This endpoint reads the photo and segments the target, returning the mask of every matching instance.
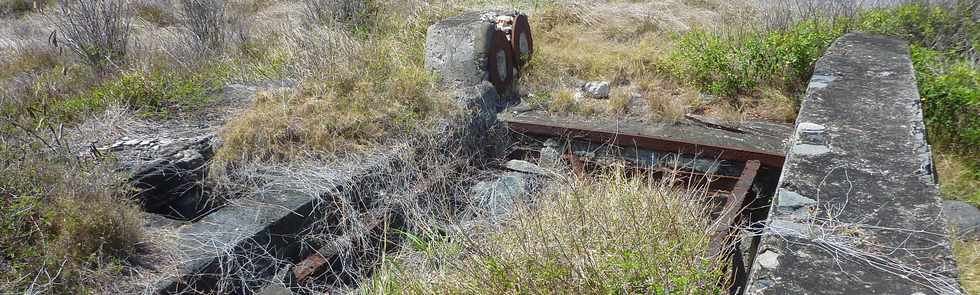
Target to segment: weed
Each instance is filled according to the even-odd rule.
[[[399,289],[408,293],[489,294],[532,293],[543,290],[561,294],[655,293],[717,293],[723,290],[725,275],[724,262],[706,259],[708,243],[704,204],[690,199],[689,193],[643,178],[628,178],[621,172],[613,172],[579,180],[560,180],[553,183],[553,190],[537,198],[534,205],[518,207],[503,224],[491,232],[450,234],[450,238],[434,238],[429,240],[443,246],[424,247],[425,251],[409,250],[408,255],[392,259],[367,287],[367,294]],[[422,260],[399,260],[413,255],[420,255]],[[432,269],[416,269],[425,265]]]
[[[652,120],[668,123],[673,123],[681,121],[691,108],[698,104],[697,94],[687,88],[679,86],[671,82],[658,79],[647,81],[639,86],[643,91],[648,104],[652,111],[649,115]]]
[[[576,104],[573,91],[568,89],[561,89],[550,96],[552,99],[548,107],[549,111],[556,112],[569,112],[573,110]]]
[[[222,84],[223,74],[220,66],[214,69],[201,70],[187,74],[180,73],[176,70],[164,69],[158,69],[147,71],[134,70],[124,73],[69,99],[63,101],[54,107],[56,113],[65,121],[72,121],[80,115],[90,114],[105,109],[107,105],[120,104],[136,110],[145,115],[158,117],[183,110],[193,110],[202,106],[207,102],[212,92]]]
[[[194,34],[196,47],[199,53],[206,55],[220,54],[224,47],[226,34],[225,4],[225,0],[182,0],[183,19],[181,24]]]
[[[959,156],[955,154],[945,153],[936,153],[934,158],[943,197],[947,199],[964,201],[980,207],[980,166],[976,159],[971,159],[967,156]]]
[[[924,114],[929,132],[930,139],[933,143],[946,145],[953,149],[958,149],[964,154],[973,154],[980,153],[980,116],[976,116],[980,111],[980,69],[970,62],[960,59],[951,58],[937,51],[916,46],[912,46],[912,57],[919,86],[919,91],[924,103]]]
[[[950,8],[939,4],[911,3],[891,7],[845,13],[831,18],[816,14],[783,28],[772,31],[759,31],[733,36],[722,36],[702,30],[696,30],[679,36],[676,48],[661,65],[662,69],[679,79],[688,80],[700,90],[740,101],[737,97],[748,96],[755,98],[762,94],[762,101],[779,101],[776,109],[780,114],[799,107],[784,106],[788,101],[775,94],[791,97],[800,96],[812,72],[813,65],[833,40],[854,29],[899,37],[909,41],[920,94],[924,102],[924,113],[931,141],[963,155],[980,153],[980,117],[976,116],[980,109],[980,75],[975,62],[976,45],[980,43],[980,29],[975,21],[976,4],[968,1],[956,1]]]
[[[435,88],[434,77],[425,70],[423,59],[425,32],[428,26],[455,9],[437,6],[425,9],[394,6],[381,6],[370,9],[372,21],[352,31],[327,28],[311,29],[283,40],[286,45],[281,48],[271,47],[272,57],[270,71],[284,69],[305,79],[298,91],[266,93],[259,96],[251,110],[241,117],[228,123],[224,133],[225,143],[215,156],[218,162],[228,164],[244,161],[278,161],[303,157],[318,157],[344,150],[357,150],[389,136],[423,125],[436,114],[444,114],[450,110],[448,102],[440,91]]]
[[[77,293],[94,288],[86,278],[94,272],[118,275],[118,269],[104,267],[108,265],[116,265],[135,254],[137,242],[141,239],[141,226],[136,205],[118,193],[121,178],[112,172],[112,162],[94,164],[51,159],[40,153],[30,153],[20,158],[9,154],[24,152],[19,148],[3,143],[0,148],[5,164],[0,171],[0,245],[0,261],[10,268],[0,272],[0,289],[13,290],[29,287],[40,293]],[[59,274],[46,276],[42,273]]]
[[[607,112],[611,114],[622,115],[627,113],[629,109],[632,99],[633,95],[629,87],[618,86],[612,89],[608,103]]]
[[[56,15],[54,22],[63,37],[60,41],[93,69],[97,75],[105,75],[122,64],[128,51],[131,20],[130,4],[126,1],[120,0],[60,0],[60,13]]]
[[[956,241],[954,244],[954,251],[957,258],[960,274],[960,281],[967,294],[978,294],[980,291],[980,241]]]
[[[800,91],[812,72],[813,65],[823,52],[843,31],[843,27],[819,20],[810,20],[799,23],[786,32],[754,33],[737,37],[728,37],[697,30],[680,36],[675,50],[671,52],[663,66],[664,70],[671,73],[676,77],[692,81],[693,85],[711,94],[731,97],[741,94],[749,94],[761,85],[774,85],[785,91],[792,92]]]

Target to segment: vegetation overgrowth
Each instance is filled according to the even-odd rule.
[[[433,22],[467,8],[486,6],[486,1],[357,1],[311,0],[284,2],[261,0],[72,0],[50,1],[0,0],[0,38],[0,160],[0,290],[25,290],[41,293],[102,293],[130,267],[145,245],[137,206],[111,158],[87,155],[98,138],[87,125],[103,123],[109,113],[154,121],[205,112],[224,84],[295,80],[297,88],[259,93],[248,111],[228,122],[214,167],[222,169],[254,163],[271,163],[329,157],[334,153],[361,149],[453,110],[423,65],[425,29]],[[748,115],[791,123],[814,62],[836,37],[855,29],[896,36],[910,41],[931,141],[939,147],[937,161],[944,196],[980,205],[980,115],[976,9],[963,0],[952,4],[918,2],[827,17],[816,15],[776,26],[746,17],[746,8],[724,1],[581,1],[545,0],[509,4],[531,12],[537,50],[522,78],[523,87],[550,111],[621,115],[633,112],[634,98],[646,101],[650,111],[641,115],[657,121],[677,122],[690,112],[704,112],[736,123]],[[577,270],[576,261],[557,256],[559,250],[531,239],[526,252],[514,247],[513,233],[543,234],[542,228],[526,228],[528,224],[555,226],[569,237],[595,239],[609,233],[572,231],[566,218],[601,216],[594,210],[628,205],[649,206],[656,210],[636,214],[666,214],[662,207],[636,195],[641,191],[657,195],[661,188],[621,178],[609,177],[550,195],[551,200],[582,201],[582,191],[608,195],[621,203],[584,203],[582,208],[561,208],[557,202],[519,213],[503,232],[488,234],[483,247],[497,256],[454,256],[441,274],[461,280],[423,281],[393,264],[374,286],[381,289],[404,286],[426,290],[495,291],[484,286],[516,291],[513,281],[562,288],[564,283],[554,280]],[[622,228],[617,215],[594,220],[622,234],[624,245],[561,240],[560,247],[584,248],[600,245],[606,256],[586,256],[600,263],[580,281],[584,292],[688,290],[716,285],[722,276],[714,262],[694,260],[703,246],[694,229],[702,224],[675,219],[679,236],[656,236],[688,251],[674,254],[660,245],[623,250],[639,241],[627,239],[634,229]],[[614,87],[608,105],[578,100],[569,86],[581,80],[610,80]],[[419,251],[460,247],[434,236],[419,240]],[[643,272],[638,267],[656,267],[668,260],[683,266],[663,273]],[[960,258],[969,261],[975,245],[959,244]],[[750,29],[731,34],[710,25],[714,23]],[[527,261],[538,263],[539,273],[513,267]],[[652,228],[646,235],[664,235],[663,224],[639,224]],[[192,15],[178,8],[189,3],[203,9]],[[61,7],[85,4],[69,18]],[[629,5],[642,5],[650,14],[639,13]],[[119,126],[104,125],[99,132],[111,132]],[[114,35],[100,34],[100,28],[112,29]],[[669,201],[682,194],[662,194]]]
[[[619,167],[598,174],[577,179],[556,179],[533,201],[521,202],[497,224],[465,230],[453,226],[448,230],[423,231],[420,235],[405,233],[408,249],[385,259],[381,270],[362,291],[368,294],[498,294],[549,292],[568,294],[652,293],[657,294],[716,294],[725,291],[729,283],[725,261],[709,256],[709,236],[704,234],[710,225],[703,190],[675,188],[672,179],[655,179],[629,176]]]
[[[664,68],[674,75],[688,80],[701,91],[728,97],[753,96],[767,89],[777,90],[787,97],[793,97],[797,108],[816,61],[832,42],[847,32],[862,31],[898,37],[909,41],[920,94],[924,103],[924,113],[930,142],[938,147],[940,152],[958,155],[948,158],[960,160],[967,171],[940,171],[941,177],[951,179],[943,183],[948,195],[980,205],[980,191],[959,189],[963,187],[975,187],[980,180],[980,135],[980,68],[976,54],[980,48],[980,24],[976,23],[978,3],[968,1],[955,1],[948,3],[932,3],[916,1],[892,7],[876,8],[845,16],[833,17],[817,14],[785,27],[730,35],[715,34],[705,30],[696,30],[678,36],[678,45],[667,58]]]

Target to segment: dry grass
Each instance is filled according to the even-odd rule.
[[[675,82],[668,76],[660,74],[663,60],[673,45],[673,34],[682,33],[693,28],[710,28],[730,18],[728,14],[736,9],[732,4],[710,0],[706,1],[576,1],[556,1],[536,7],[532,12],[536,50],[529,67],[522,78],[526,91],[537,94],[552,93],[551,97],[560,109],[577,113],[575,108],[566,108],[563,96],[553,94],[575,84],[580,80],[603,80],[615,85],[640,88],[643,101],[650,107],[634,110],[638,112],[649,110],[647,114],[630,114],[657,121],[676,122],[682,119],[684,114],[697,106],[697,100],[690,97],[697,94],[690,85]],[[622,115],[627,109],[625,100],[612,100],[605,108],[609,114]]]
[[[4,267],[0,277],[0,289],[62,294],[81,292],[97,292],[119,275],[127,260],[137,255],[142,232],[138,206],[124,195],[123,178],[114,171],[115,165],[110,161],[95,163],[50,159],[53,155],[42,152],[26,152],[3,142],[0,146],[0,153],[6,161],[0,171],[0,240],[3,255],[0,259],[0,267]],[[22,158],[13,157],[10,153],[18,153]]]
[[[779,122],[795,122],[798,112],[799,103],[794,99],[777,90],[768,88],[763,90],[757,99],[746,98],[746,116]]]
[[[967,294],[980,294],[980,241],[958,241],[954,243],[954,249],[960,273],[960,281]]]
[[[332,94],[322,96],[296,91],[285,90],[259,93],[251,110],[227,124],[222,135],[225,142],[214,158],[219,167],[230,162],[253,161],[259,162],[293,160],[301,158],[316,158],[337,151],[358,151],[377,143],[383,136],[405,131],[413,127],[417,117],[427,117],[437,112],[442,113],[447,111],[448,105],[441,105],[422,94],[425,89],[411,88],[419,85],[411,85],[398,89],[405,99],[394,100],[397,96],[383,97],[371,92],[370,85],[360,84],[343,96]],[[414,101],[410,99],[427,99],[423,101]]]
[[[287,93],[267,93],[260,96],[250,111],[227,125],[224,132],[225,143],[215,156],[219,162],[276,161],[316,155],[326,156],[335,151],[361,148],[375,143],[384,138],[421,125],[436,115],[444,115],[451,110],[446,94],[435,87],[434,77],[423,68],[424,37],[426,27],[456,10],[452,3],[404,1],[395,5],[372,7],[371,15],[362,15],[364,24],[350,30],[346,27],[285,27],[276,45],[266,50],[277,56],[284,74],[301,79],[300,89]]]
[[[549,111],[556,112],[569,112],[573,110],[576,104],[575,98],[575,94],[572,90],[566,89],[560,89],[552,94],[550,103],[548,107]]]
[[[394,258],[388,258],[385,267],[366,288],[365,293],[458,294],[502,294],[546,292],[561,294],[639,293],[705,293],[720,292],[725,279],[724,262],[707,259],[708,237],[704,234],[708,225],[704,205],[699,201],[700,193],[672,188],[668,183],[624,176],[623,171],[612,171],[594,178],[558,180],[531,204],[519,204],[501,224],[440,235],[416,237],[414,247]]]
[[[977,172],[969,167],[967,160],[959,156],[949,153],[934,153],[936,168],[940,182],[942,196],[946,199],[964,201],[980,207],[980,175],[976,175]]]
[[[633,97],[633,93],[629,87],[618,86],[612,89],[607,107],[607,113],[615,115],[622,115],[626,114],[629,110],[630,105]]]
[[[647,103],[651,109],[649,116],[652,120],[673,123],[683,120],[685,114],[700,104],[697,92],[687,87],[680,86],[672,82],[661,80],[651,80],[639,85],[645,94]]]

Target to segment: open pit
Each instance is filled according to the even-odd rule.
[[[355,288],[374,271],[381,256],[404,243],[396,232],[411,231],[414,213],[392,199],[418,204],[433,200],[485,199],[487,211],[505,210],[516,196],[534,196],[539,180],[558,170],[580,175],[604,166],[626,166],[631,173],[675,176],[681,186],[702,188],[715,209],[710,218],[711,255],[730,260],[728,292],[761,294],[812,293],[825,284],[809,283],[814,278],[849,280],[857,278],[833,275],[841,271],[810,257],[822,255],[784,240],[772,226],[786,221],[784,206],[834,208],[846,216],[880,213],[871,207],[890,203],[916,211],[902,211],[873,225],[907,229],[909,241],[927,232],[933,242],[928,258],[913,259],[902,253],[861,252],[846,264],[848,271],[870,270],[885,265],[924,271],[928,284],[887,273],[861,276],[862,284],[836,283],[848,291],[866,286],[939,293],[958,292],[948,241],[940,214],[928,146],[921,135],[921,108],[912,102],[914,83],[888,84],[885,77],[911,78],[906,45],[863,35],[850,35],[839,41],[817,68],[800,119],[819,123],[792,125],[750,121],[735,129],[698,116],[678,123],[634,122],[612,118],[584,119],[522,108],[518,78],[522,67],[534,52],[532,31],[526,14],[494,11],[465,13],[437,23],[427,30],[426,67],[438,74],[444,87],[455,90],[455,101],[468,112],[443,121],[433,137],[419,137],[390,143],[356,162],[340,160],[333,167],[311,167],[293,181],[274,182],[251,195],[221,203],[207,201],[207,188],[199,185],[212,151],[212,136],[197,137],[160,152],[158,159],[138,168],[133,180],[146,185],[139,195],[146,211],[186,222],[173,227],[177,242],[173,255],[179,263],[174,272],[157,280],[155,294],[217,293],[276,294],[311,291],[311,285]],[[874,193],[871,186],[850,186],[851,201],[834,195],[820,200],[821,176],[855,163],[886,165],[909,162],[897,174],[916,176],[896,183],[892,187],[921,185],[914,189]],[[892,117],[879,114],[885,110],[866,109],[864,118],[831,116],[854,103],[827,89],[841,88],[862,90],[877,85],[900,92],[858,92],[867,104],[886,105],[895,99],[910,117]],[[862,155],[863,138],[843,132],[887,123],[895,128],[875,134],[877,143],[904,142],[909,146],[880,147],[894,157],[876,160]],[[878,58],[858,60],[848,50],[870,54],[878,48],[885,52]],[[808,159],[826,154],[852,156],[846,161]],[[864,183],[875,183],[887,175],[868,172]],[[820,264],[807,274],[786,267]],[[862,267],[860,259],[869,257],[877,259]],[[787,193],[789,184],[803,197]],[[872,225],[857,218],[849,224]],[[926,225],[913,221],[925,218],[933,221]],[[832,182],[834,193],[844,182]],[[770,213],[773,202],[782,206]]]

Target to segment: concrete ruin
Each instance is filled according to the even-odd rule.
[[[332,245],[318,246],[303,239],[303,234],[315,230],[330,231],[329,221],[338,219],[329,212],[338,197],[356,200],[356,209],[367,215],[376,208],[371,193],[383,189],[377,186],[385,182],[383,172],[396,171],[422,147],[442,151],[464,149],[473,162],[495,157],[502,144],[495,114],[505,102],[511,85],[493,85],[487,58],[495,50],[511,51],[510,43],[489,42],[497,30],[493,21],[499,13],[467,13],[436,24],[429,28],[427,66],[442,77],[445,86],[455,90],[454,101],[466,111],[460,116],[444,119],[440,125],[446,135],[434,146],[409,142],[385,147],[369,158],[354,164],[326,169],[317,173],[331,175],[329,183],[319,184],[323,191],[311,192],[285,186],[265,189],[257,194],[240,198],[192,223],[177,228],[178,249],[175,255],[184,262],[176,274],[156,282],[156,294],[212,293],[217,292],[247,294],[255,292],[285,292],[281,287],[268,285],[270,278],[280,272],[280,268],[303,268],[292,270],[293,277],[285,279],[292,282],[304,280],[333,257],[324,257]],[[506,61],[507,73],[515,73],[514,61]],[[425,188],[419,188],[418,194],[426,194]],[[385,215],[397,216],[399,212],[389,212]],[[418,179],[420,185],[426,182]]]
[[[550,177],[558,163],[570,162],[573,166],[622,162],[656,173],[683,173],[690,179],[707,179],[706,188],[719,190],[709,196],[721,200],[711,231],[713,254],[731,258],[734,283],[732,294],[862,294],[866,293],[953,294],[960,292],[943,219],[911,64],[905,44],[893,40],[853,33],[839,40],[818,65],[796,127],[751,122],[733,130],[702,120],[678,124],[638,124],[598,118],[589,121],[547,116],[535,110],[499,113],[513,102],[521,59],[533,53],[529,29],[500,25],[527,23],[526,16],[507,12],[470,12],[441,21],[428,28],[425,66],[440,77],[441,85],[456,92],[453,100],[466,110],[461,116],[444,120],[445,135],[435,150],[465,149],[474,160],[502,159],[540,159],[535,163],[513,160],[503,165],[507,171],[467,186],[490,220],[533,192],[539,179]],[[302,235],[313,230],[330,231],[339,218],[330,209],[341,196],[355,200],[356,209],[367,224],[379,224],[378,219],[400,214],[372,203],[386,176],[378,172],[396,170],[419,151],[420,144],[406,142],[382,148],[370,158],[351,165],[323,169],[329,183],[319,184],[320,191],[301,190],[287,186],[275,187],[238,200],[177,229],[180,272],[157,282],[156,294],[199,293],[288,294],[290,284],[299,284],[330,267],[341,247],[356,248],[355,238],[341,232],[332,243],[310,243]],[[429,193],[420,175],[409,192],[423,197]],[[269,284],[271,277],[285,273],[286,286]]]
[[[897,40],[860,33],[851,33],[837,40],[817,64],[799,115],[794,141],[788,153],[759,250],[752,267],[746,294],[961,294],[946,226],[922,116],[922,108],[907,44]]]

